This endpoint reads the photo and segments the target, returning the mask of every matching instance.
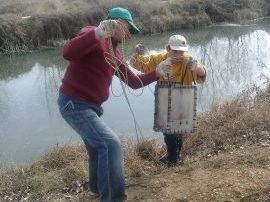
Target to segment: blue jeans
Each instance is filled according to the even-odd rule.
[[[100,195],[100,199],[105,202],[118,201],[125,197],[123,157],[119,139],[113,132],[103,121],[100,117],[103,113],[102,108],[95,107],[94,105],[74,99],[60,92],[58,100],[59,109],[62,116],[66,121],[81,137],[86,147],[89,158],[89,186],[91,191]]]

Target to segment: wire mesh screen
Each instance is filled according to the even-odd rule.
[[[154,125],[154,131],[159,132],[167,133],[176,135],[179,134],[190,133],[195,131],[197,126],[196,117],[197,90],[196,85],[185,85],[174,83],[157,82],[155,89],[155,102]]]

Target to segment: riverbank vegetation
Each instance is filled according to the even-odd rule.
[[[100,1],[96,0],[43,0],[27,0],[23,1],[17,0],[10,1],[6,0],[0,0],[0,52],[8,52],[25,51],[44,47],[59,46],[62,40],[70,38],[83,26],[90,24],[97,25],[99,21],[105,18],[106,11],[111,7],[120,6],[127,8],[132,12],[136,23],[140,28],[143,34],[164,32],[165,31],[186,28],[192,28],[209,25],[214,23],[227,22],[239,23],[258,18],[270,15],[270,4],[269,0],[236,0],[232,1],[224,0],[172,0],[164,1],[158,0],[146,1],[140,0],[136,1],[130,0],[104,0]]]
[[[163,163],[165,153],[163,144],[154,139],[142,139],[138,142],[122,139],[127,180],[127,190],[130,201],[152,200],[157,201],[162,199],[172,201],[178,199],[184,201],[265,201],[270,200],[270,102],[270,87],[261,90],[255,86],[243,92],[233,100],[219,105],[213,105],[211,111],[201,114],[198,121],[198,129],[196,133],[184,136],[184,148],[182,152],[183,164],[178,168],[168,168]],[[20,168],[11,168],[0,171],[0,201],[83,201],[87,199],[86,192],[88,179],[86,151],[81,144],[57,146],[51,150],[38,161]]]

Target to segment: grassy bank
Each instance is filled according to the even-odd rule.
[[[254,87],[241,93],[238,97],[231,101],[218,105],[213,106],[211,111],[203,114],[199,117],[198,126],[198,131],[191,135],[184,136],[184,148],[182,152],[183,162],[183,166],[176,172],[185,180],[187,173],[194,172],[198,169],[205,171],[214,170],[209,173],[203,173],[208,176],[206,182],[203,178],[198,179],[202,184],[209,183],[209,187],[214,186],[217,182],[213,172],[218,176],[222,176],[220,169],[224,169],[225,175],[228,175],[228,181],[221,179],[219,189],[221,189],[219,193],[227,197],[226,199],[235,199],[249,196],[246,194],[239,195],[239,186],[244,189],[243,193],[247,193],[253,190],[255,194],[260,191],[270,198],[270,190],[268,179],[262,180],[262,174],[268,175],[265,170],[269,171],[270,125],[270,87],[264,90]],[[0,172],[0,201],[18,201],[22,200],[29,201],[80,201],[79,198],[85,199],[84,193],[87,188],[88,175],[87,172],[87,159],[86,152],[83,146],[79,144],[58,146],[53,149],[36,162],[30,165],[19,168],[4,170]],[[135,184],[143,177],[147,179],[145,183],[157,178],[154,176],[159,176],[163,180],[167,179],[169,184],[175,180],[174,173],[170,170],[162,163],[162,159],[165,155],[164,146],[156,140],[146,139],[136,143],[123,139],[122,142],[124,153],[126,174],[128,179]],[[204,201],[219,201],[218,198],[211,200],[213,196],[209,192],[209,197],[205,195],[198,195],[198,198],[192,198],[191,195],[195,196],[191,189],[190,199]],[[227,173],[229,170],[233,173],[239,173],[237,180]],[[150,183],[140,187],[145,190],[154,185]],[[241,180],[245,182],[243,186],[238,184]],[[258,179],[253,175],[259,171]],[[178,197],[171,195],[172,200]],[[233,196],[227,196],[229,191]],[[228,186],[231,190],[224,190]],[[215,178],[211,182],[208,179]],[[193,180],[190,186],[194,186]],[[251,175],[246,173],[251,171]],[[176,190],[171,190],[173,194]],[[253,176],[251,179],[249,175]],[[178,182],[177,187],[180,186]]]
[[[269,0],[237,0],[233,1],[223,0],[174,0],[164,1],[158,0],[146,1],[140,0],[136,1],[128,0],[118,0],[114,1],[108,0],[99,1],[95,0],[58,0],[54,1],[48,0],[43,1],[39,0],[13,1],[1,0],[0,15],[0,52],[12,52],[40,48],[46,46],[59,46],[58,42],[71,37],[83,26],[88,24],[97,25],[99,21],[105,18],[105,13],[110,7],[121,6],[130,9],[134,16],[136,22],[144,34],[147,33],[154,33],[183,28],[191,28],[208,25],[220,22],[234,22],[239,23],[248,20],[270,15],[270,5]]]

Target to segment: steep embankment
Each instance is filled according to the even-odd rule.
[[[211,111],[203,114],[199,118],[198,129],[196,133],[184,137],[184,148],[182,152],[183,162],[179,168],[169,168],[162,164],[162,159],[164,155],[164,148],[157,140],[143,139],[137,145],[123,139],[122,143],[124,151],[127,186],[128,201],[232,201],[270,201],[270,93],[270,87],[263,90],[255,87],[245,91],[233,100],[213,107]],[[0,172],[0,201],[90,201],[86,194],[88,177],[87,170],[87,158],[83,145],[76,145],[57,146],[36,162],[19,168],[11,168]]]

